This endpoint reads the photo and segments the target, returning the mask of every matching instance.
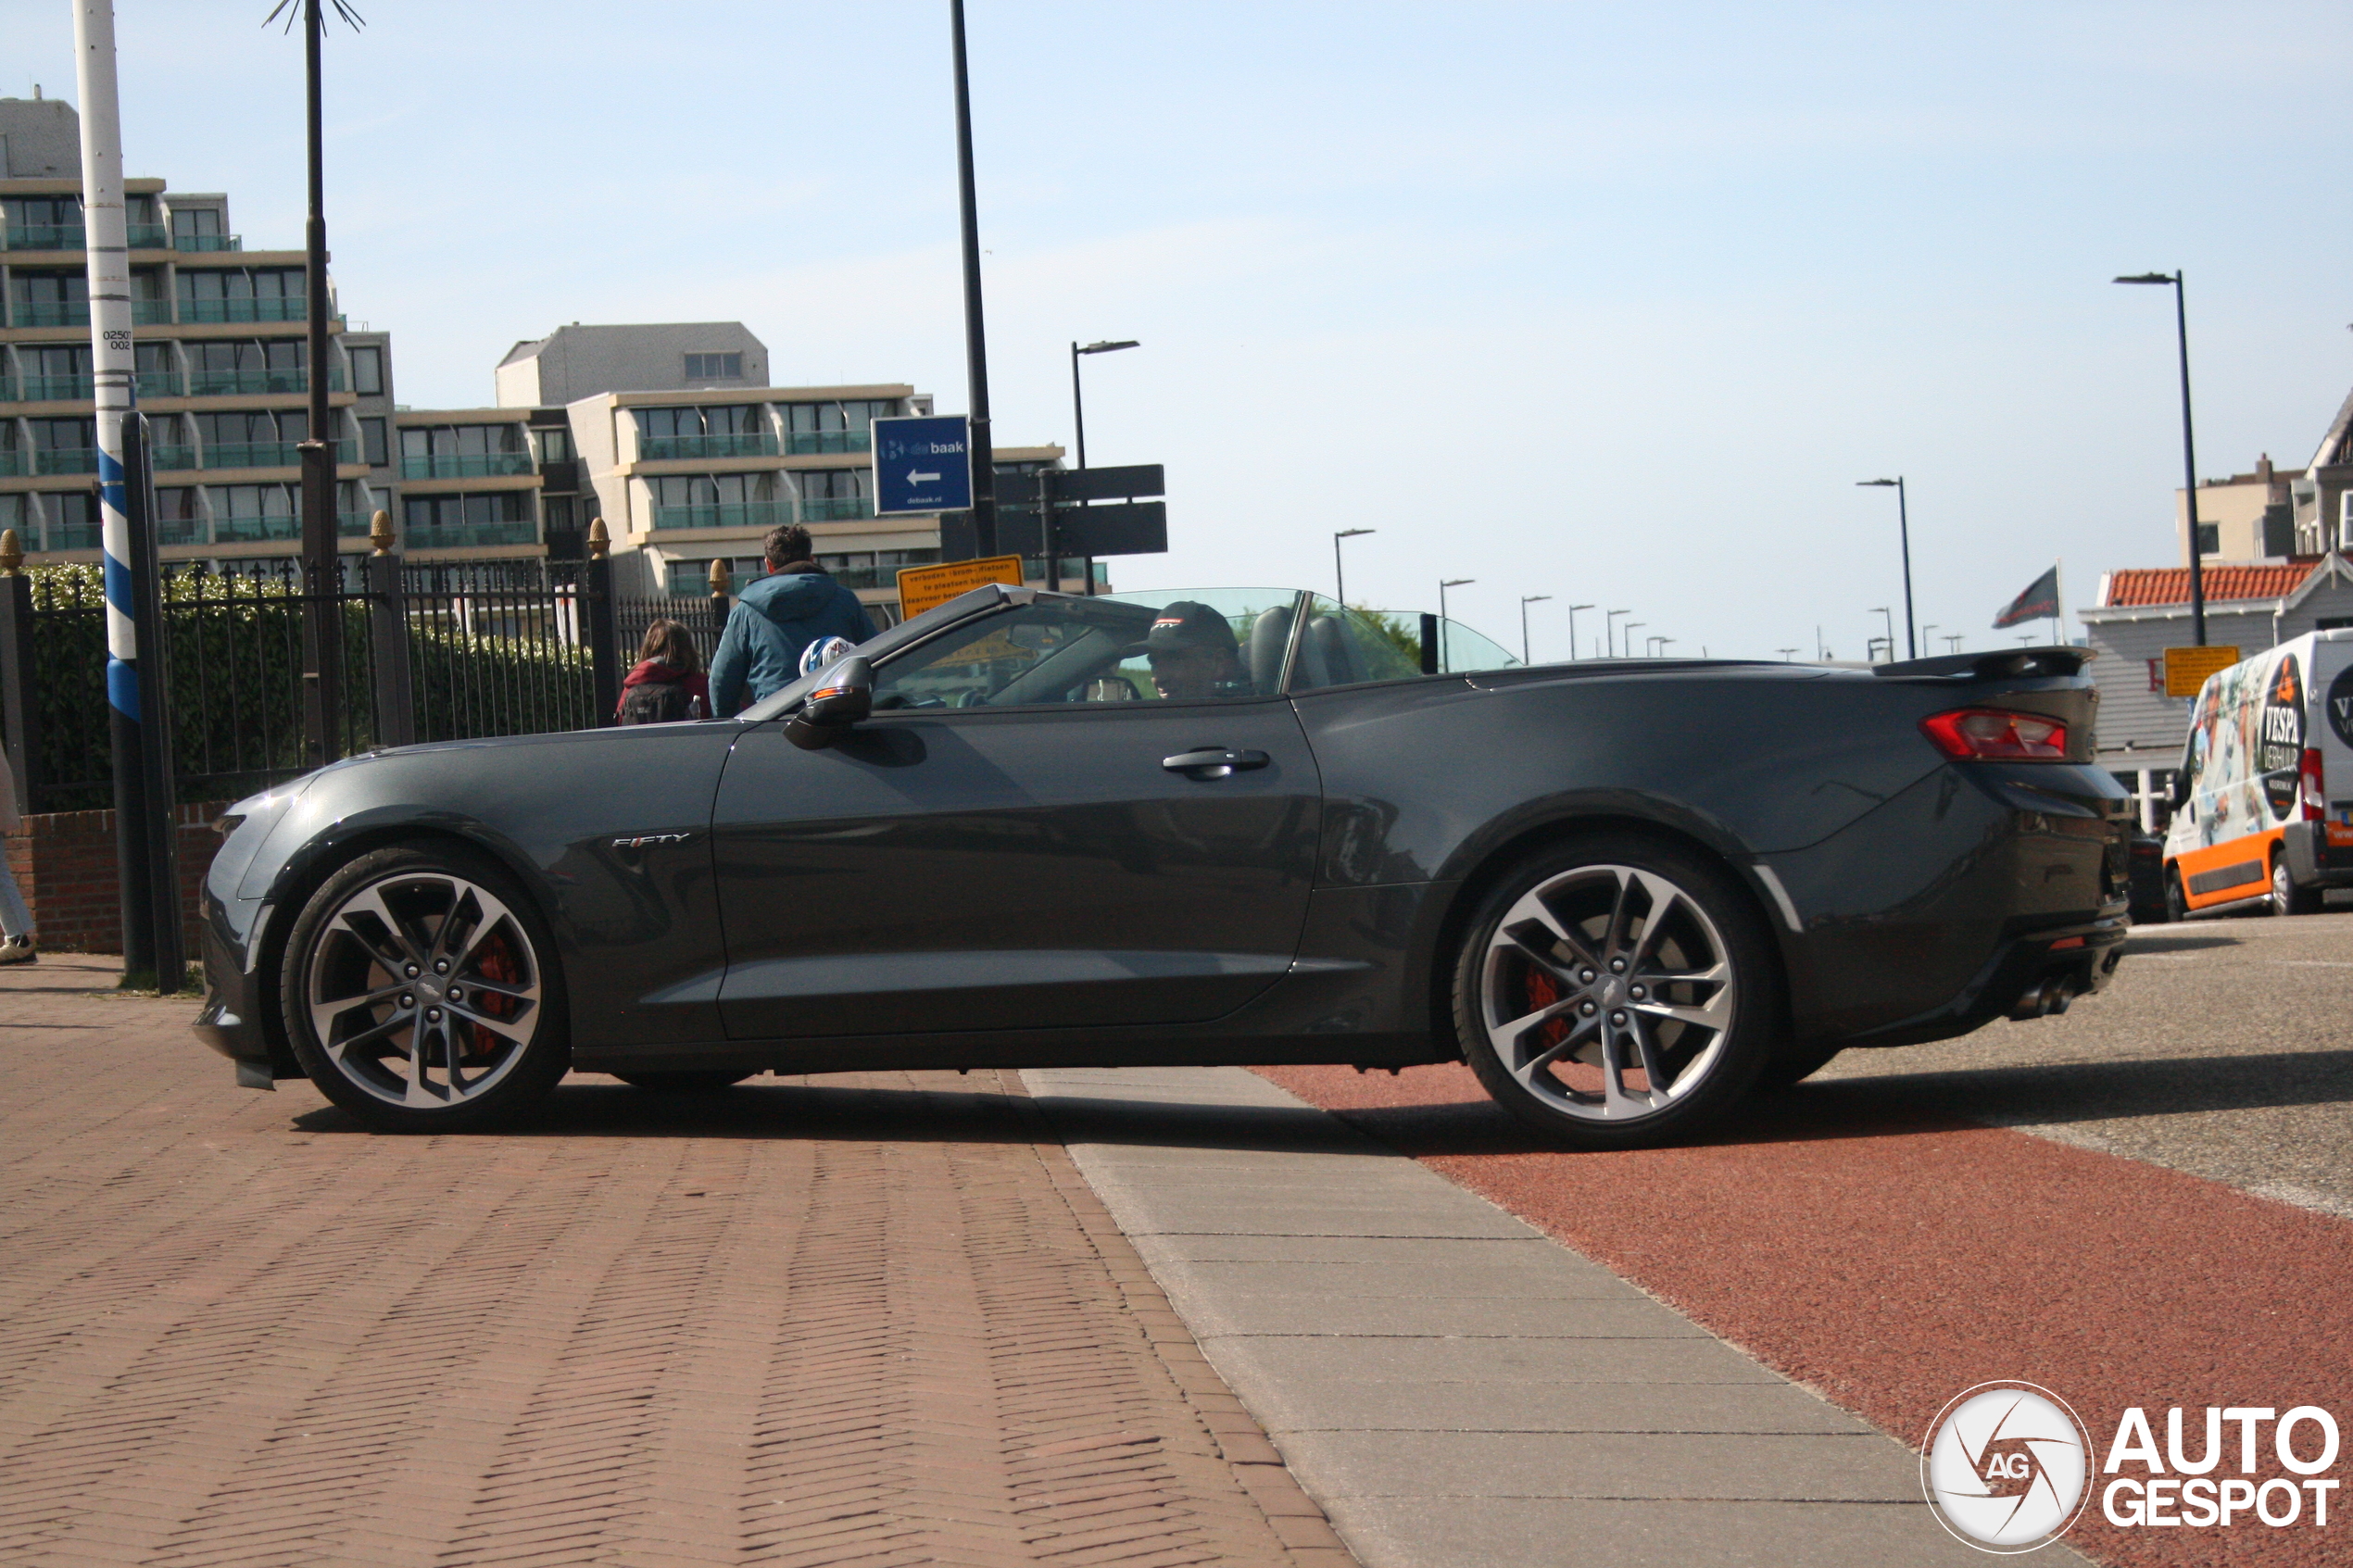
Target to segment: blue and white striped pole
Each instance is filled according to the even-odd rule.
[[[135,416],[135,363],[113,19],[110,0],[74,0],[82,173],[108,659],[106,686],[111,710],[116,829],[126,976],[153,974],[168,991],[180,988],[177,897],[171,869],[167,738],[159,733],[162,705],[143,690],[140,626],[156,619],[141,610],[156,591],[152,544],[143,536],[146,510],[132,486],[145,483],[144,458],[135,475],[126,468],[126,426]]]

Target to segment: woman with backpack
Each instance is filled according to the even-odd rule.
[[[626,677],[616,713],[620,724],[659,723],[711,717],[711,698],[707,681],[688,627],[674,620],[657,620],[649,626],[641,644],[639,660]]]

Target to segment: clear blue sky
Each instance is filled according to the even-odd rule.
[[[1000,441],[1068,440],[1067,342],[1136,336],[1145,347],[1090,362],[1090,458],[1168,465],[1174,552],[1117,564],[1122,586],[1330,583],[1330,531],[1351,525],[1351,598],[1431,608],[1440,576],[1478,579],[1452,596],[1457,616],[1516,642],[1519,596],[1535,594],[1537,657],[1566,654],[1565,604],[1626,608],[1681,652],[1758,654],[1815,640],[1853,658],[1899,592],[1893,495],[1852,482],[1900,470],[1911,481],[1919,619],[1992,646],[1991,615],[2056,557],[2078,603],[2109,567],[2167,564],[2180,458],[2168,295],[2109,285],[2118,271],[2187,269],[2202,471],[2305,462],[2353,378],[2352,12],[2341,4],[1549,6],[969,0],[994,403]],[[945,4],[931,0],[635,6],[359,0],[371,25],[329,43],[329,221],[344,308],[395,336],[398,395],[415,406],[484,403],[502,352],[564,322],[741,318],[770,345],[779,383],[907,380],[964,408]],[[301,242],[300,40],[259,28],[266,1],[121,0],[119,16],[128,167],[188,190],[227,190],[248,245]],[[69,0],[0,0],[0,92],[73,96]]]

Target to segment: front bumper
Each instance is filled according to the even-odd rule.
[[[217,911],[208,908],[202,930],[202,957],[207,986],[205,1000],[192,1027],[198,1039],[234,1063],[239,1085],[268,1089],[277,1080],[304,1076],[273,1022],[262,1016],[271,998],[263,997],[258,976],[244,965],[245,944],[233,944],[224,934]],[[266,909],[257,917],[249,939],[258,941],[266,920]]]

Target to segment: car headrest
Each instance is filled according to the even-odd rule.
[[[1282,663],[1289,642],[1293,608],[1285,604],[1262,611],[1251,626],[1244,656],[1254,691],[1261,696],[1273,696],[1277,691],[1282,673]]]
[[[1317,687],[1347,684],[1357,679],[1345,631],[1338,619],[1319,614],[1307,622],[1302,641],[1300,659],[1302,672],[1294,678],[1294,686]]]

